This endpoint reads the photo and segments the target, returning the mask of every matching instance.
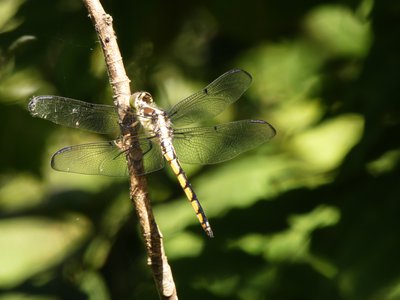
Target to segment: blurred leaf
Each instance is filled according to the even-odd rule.
[[[32,69],[27,69],[20,72],[14,72],[8,76],[3,79],[0,84],[0,99],[7,102],[11,102],[16,100],[25,99],[31,95],[38,92],[37,91],[42,88],[45,87],[45,83],[40,79],[40,75],[36,73],[36,71]],[[47,90],[51,91],[51,87],[47,86]]]
[[[35,36],[29,35],[23,35],[16,40],[10,45],[9,50],[10,52],[14,52],[26,45],[36,40],[37,39]]]
[[[100,234],[92,240],[87,248],[84,258],[85,264],[95,270],[99,269],[104,266],[111,249],[113,240],[129,216],[131,204],[128,200],[128,196],[126,192],[114,198],[110,199],[107,209],[104,209],[104,213],[98,223],[98,230]]]
[[[76,214],[66,215],[63,219],[55,220],[40,218],[27,217],[0,221],[0,230],[2,233],[0,237],[0,247],[2,251],[0,258],[2,267],[0,270],[0,285],[2,288],[9,287],[16,285],[30,277],[51,267],[58,263],[62,260],[79,246],[92,229],[89,222],[84,216]],[[20,257],[16,261],[14,257]]]
[[[23,0],[2,0],[0,3],[0,34],[10,31],[14,29],[19,25],[21,24],[22,20],[15,18],[15,15],[19,8],[25,1]]]
[[[323,108],[320,102],[315,100],[314,101],[306,100],[299,100],[299,101],[287,103],[287,104],[282,103],[279,108],[269,113],[271,123],[278,124],[279,128],[278,137],[276,138],[287,139],[294,135],[299,134],[319,121],[323,113]],[[288,119],[291,122],[287,122]]]
[[[15,177],[9,176],[8,178],[4,178],[0,187],[0,207],[2,211],[11,211],[20,210],[24,208],[31,208],[41,203],[43,199],[44,193],[44,188],[41,182],[36,178],[30,175],[26,174],[19,174]],[[27,200],[27,195],[30,195],[29,200]],[[21,193],[22,190],[25,193]]]
[[[255,79],[253,84],[249,91],[253,96],[270,105],[276,102],[287,102],[306,98],[318,87],[319,79],[317,71],[320,67],[323,60],[323,56],[306,43],[301,41],[297,42],[285,42],[277,44],[270,44],[261,46],[245,54],[242,61],[248,71],[252,73]]]
[[[109,294],[108,293],[104,280],[96,273],[92,272],[86,272],[82,274],[80,279],[83,290],[87,291],[88,299],[93,300],[106,300],[111,299]]]
[[[383,154],[382,156],[375,160],[367,164],[367,170],[372,174],[376,176],[394,170],[395,167],[399,165],[400,159],[400,150],[392,150],[394,151],[389,151]]]
[[[168,257],[171,259],[176,259],[189,256],[194,257],[198,256],[201,252],[204,245],[203,241],[201,236],[187,233],[181,233],[173,236],[165,241],[165,247],[168,253],[172,254]]]
[[[291,216],[289,219],[290,226],[286,231],[272,235],[258,235],[250,234],[232,243],[231,247],[239,248],[254,255],[264,254],[266,260],[275,262],[286,261],[308,261],[310,256],[309,247],[308,246],[311,234],[316,229],[337,224],[340,217],[337,208],[320,206],[308,214],[295,216]]]
[[[323,123],[320,126],[296,136],[290,144],[290,149],[301,159],[307,162],[308,166],[312,169],[322,171],[328,171],[338,166],[352,147],[358,142],[361,137],[363,129],[363,117],[356,115],[343,115],[339,117]]]
[[[329,56],[347,56],[362,57],[366,55],[369,50],[371,44],[370,23],[364,19],[359,17],[347,7],[330,5],[325,5],[315,8],[306,19],[306,27],[310,35]],[[371,1],[362,1],[366,3]]]

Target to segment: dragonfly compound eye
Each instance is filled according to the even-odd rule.
[[[139,96],[140,99],[145,102],[151,104],[149,103],[153,103],[153,99],[151,94],[147,92],[141,92]]]
[[[142,91],[132,94],[130,100],[130,105],[133,107],[141,107],[143,102],[144,103],[149,104],[153,103],[153,99],[150,93]]]

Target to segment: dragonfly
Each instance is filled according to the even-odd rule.
[[[88,143],[65,147],[56,152],[51,159],[52,168],[59,171],[91,175],[128,176],[126,154],[133,147],[140,147],[143,154],[143,171],[135,175],[145,175],[163,168],[166,160],[170,166],[185,194],[191,204],[202,227],[209,237],[215,237],[210,224],[181,164],[215,164],[229,160],[268,141],[276,135],[276,131],[272,125],[262,120],[243,120],[209,126],[199,127],[195,124],[209,120],[223,112],[227,107],[239,99],[251,84],[252,76],[244,70],[234,69],[223,74],[204,88],[179,102],[168,110],[163,110],[156,105],[148,92],[136,92],[131,97],[130,104],[138,121],[128,126],[140,126],[136,144],[123,136],[111,141]],[[121,129],[116,108],[110,105],[94,104],[59,96],[49,95],[31,97],[28,108],[32,116],[42,118],[63,126],[78,128],[102,134],[111,134]]]

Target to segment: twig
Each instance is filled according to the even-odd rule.
[[[155,280],[158,292],[161,299],[177,299],[177,294],[171,270],[164,252],[162,236],[154,219],[147,190],[147,182],[145,176],[135,176],[136,171],[143,170],[142,155],[139,147],[133,147],[129,152],[127,156],[127,160],[130,177],[130,198],[134,202],[136,211],[138,217],[148,256],[148,263],[151,267]],[[126,74],[121,56],[116,39],[112,24],[112,17],[105,12],[99,0],[83,0],[89,12],[89,16],[92,20],[102,47],[108,72],[109,80],[113,90],[114,104],[117,106],[120,120],[122,135],[132,140],[133,145],[137,144],[135,140],[137,136],[136,126],[129,126],[137,120],[129,104],[131,93],[129,83],[130,81]]]

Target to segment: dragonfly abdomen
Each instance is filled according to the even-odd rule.
[[[185,193],[187,198],[191,204],[202,227],[206,233],[210,237],[214,237],[214,235],[208,220],[195,192],[194,191],[178,159],[173,146],[171,142],[167,140],[162,140],[160,144],[161,144],[162,153],[176,176],[178,177],[178,181]]]

